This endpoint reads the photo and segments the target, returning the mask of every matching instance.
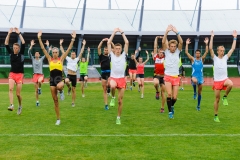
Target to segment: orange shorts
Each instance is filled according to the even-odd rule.
[[[126,86],[126,82],[125,77],[121,78],[114,78],[110,77],[110,82],[111,84],[111,80],[115,81],[117,85],[116,87],[119,88],[125,88]]]
[[[176,86],[180,84],[180,77],[176,77],[166,75],[165,74],[164,79],[165,82],[169,82],[173,85],[171,86]]]
[[[23,73],[16,73],[10,72],[9,75],[9,77],[7,78],[12,79],[14,80],[16,84],[20,84],[23,83],[23,79],[24,75]]]
[[[137,70],[135,69],[129,69],[129,75],[131,73],[132,74],[136,74],[137,72]]]
[[[222,81],[214,81],[214,83],[212,89],[215,90],[226,90],[227,86],[224,86],[225,81],[229,79],[228,78]]]
[[[42,82],[44,82],[44,75],[42,74],[34,74],[33,77],[32,82],[37,83],[39,78],[43,77]]]

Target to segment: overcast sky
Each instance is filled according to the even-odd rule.
[[[210,10],[229,9],[237,9],[237,1],[239,0],[202,0],[202,10]],[[171,10],[172,8],[172,1],[174,0],[145,0],[145,3],[144,8],[148,10]],[[136,9],[139,0],[111,0],[111,5],[112,9]],[[61,7],[76,8],[79,2],[79,0],[46,0],[47,4],[47,7],[55,7],[55,4],[57,7]],[[175,0],[175,9],[178,10],[180,9],[185,10],[194,10],[195,8],[196,2],[201,0]],[[107,9],[109,5],[109,0],[87,0],[87,8],[92,8]],[[18,1],[18,5],[22,5],[24,0],[0,0],[0,5],[15,5],[17,1]],[[27,4],[27,6],[43,6],[43,1],[45,0],[26,0]],[[82,8],[84,0],[80,0],[80,3],[79,8]],[[140,2],[138,8],[139,9],[141,8],[141,4],[142,0],[140,0]]]

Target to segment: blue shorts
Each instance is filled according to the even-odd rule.
[[[204,83],[204,78],[203,77],[199,77],[191,76],[194,77],[197,79],[197,84],[200,85]],[[193,81],[192,84],[193,86]]]

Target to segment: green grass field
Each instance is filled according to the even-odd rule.
[[[35,99],[33,89],[33,84],[24,84],[22,92],[23,100],[23,110],[20,116],[16,115],[17,103],[16,95],[14,99],[15,110],[11,112],[7,110],[9,104],[8,95],[8,85],[0,85],[1,108],[0,117],[0,159],[85,159],[89,160],[94,159],[100,160],[131,159],[174,159],[180,160],[191,159],[189,160],[200,159],[212,160],[219,159],[239,159],[240,151],[240,142],[239,107],[239,88],[234,88],[228,97],[229,105],[227,106],[220,105],[219,113],[220,123],[213,122],[213,108],[214,94],[210,86],[204,86],[202,97],[201,111],[199,112],[195,109],[197,101],[192,99],[193,93],[191,86],[185,86],[184,91],[179,91],[179,95],[178,100],[175,105],[175,120],[168,120],[167,105],[165,105],[165,113],[161,114],[159,112],[160,104],[161,100],[155,100],[155,92],[152,83],[146,83],[145,90],[144,99],[140,99],[140,95],[137,90],[137,86],[133,91],[126,90],[124,97],[124,105],[121,119],[122,125],[116,125],[115,123],[117,112],[117,106],[113,107],[106,111],[103,104],[102,89],[100,83],[89,83],[85,91],[86,98],[81,98],[79,83],[77,90],[77,99],[75,107],[71,107],[71,97],[66,95],[65,100],[60,102],[61,126],[55,126],[56,118],[48,84],[43,84],[42,90],[43,94],[40,97],[40,107],[35,107]],[[65,86],[65,93],[68,91]]]

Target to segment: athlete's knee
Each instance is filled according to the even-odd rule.
[[[9,92],[13,92],[13,88],[9,88]]]
[[[173,94],[169,93],[168,92],[167,97],[172,97],[172,95]]]
[[[18,92],[17,91],[16,95],[19,99],[21,96],[22,95]]]

